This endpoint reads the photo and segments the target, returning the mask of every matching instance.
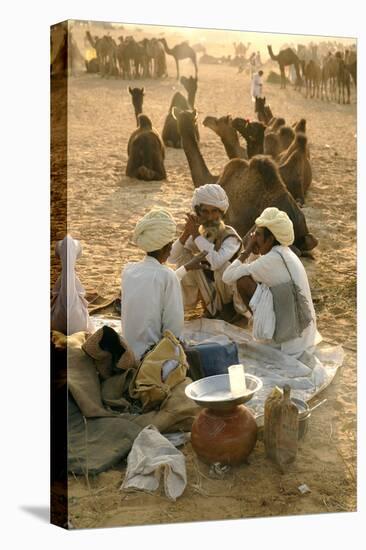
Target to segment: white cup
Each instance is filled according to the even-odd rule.
[[[237,364],[228,367],[229,378],[230,382],[230,389],[233,397],[238,397],[246,394],[247,391],[246,386],[244,366],[241,364]]]

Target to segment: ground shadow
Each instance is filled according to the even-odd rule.
[[[49,506],[21,506],[20,509],[40,519],[45,522],[49,523],[50,521],[50,511]]]

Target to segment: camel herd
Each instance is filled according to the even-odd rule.
[[[97,36],[92,37],[89,31],[86,31],[86,38],[94,49],[96,53],[96,57],[86,62],[87,72],[99,73],[103,76],[120,76],[127,79],[138,78],[161,78],[167,76],[166,54],[170,55],[175,59],[177,74],[177,78],[179,81],[179,61],[185,59],[191,59],[195,70],[195,76],[197,79],[197,58],[195,49],[189,46],[188,42],[183,42],[170,49],[165,38],[154,38],[137,41],[133,36],[124,37],[120,35],[118,44],[110,35],[105,35],[101,38]]]
[[[264,123],[261,112],[265,110],[268,119],[269,111],[264,101],[258,116],[259,121],[250,121],[243,118],[232,119],[230,115],[219,118],[208,116],[203,120],[203,125],[217,134],[225,149],[228,159],[220,174],[215,175],[210,172],[200,151],[197,114],[194,105],[198,82],[196,77],[186,78],[182,77],[181,81],[188,95],[187,99],[180,91],[175,93],[171,101],[161,134],[153,126],[151,119],[143,113],[144,88],[129,88],[138,127],[132,132],[128,144],[128,160],[125,175],[148,181],[165,179],[167,177],[164,165],[166,147],[183,148],[186,156],[193,183],[196,188],[207,183],[218,183],[224,187],[229,199],[230,207],[226,215],[227,223],[231,225],[244,237],[251,229],[257,216],[268,206],[275,206],[287,212],[294,224],[296,251],[300,254],[310,251],[317,245],[317,239],[309,233],[304,214],[301,208],[312,179],[309,149],[306,133],[306,121],[302,119],[291,126],[287,126],[284,118],[272,117]],[[239,136],[243,136],[246,146],[240,145]]]
[[[307,51],[304,46],[298,48],[298,54],[291,48],[282,49],[277,55],[274,54],[270,44],[267,49],[272,60],[278,63],[281,75],[281,87],[286,87],[285,66],[293,66],[296,72],[295,89],[301,90],[303,84],[305,84],[305,97],[315,97],[327,100],[337,100],[340,104],[342,96],[343,105],[350,102],[351,79],[355,87],[357,86],[357,56],[355,51],[345,50],[345,52],[339,51],[333,53],[329,51],[320,62],[317,52],[317,46],[313,46],[310,56],[306,55]]]

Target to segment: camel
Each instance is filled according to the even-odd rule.
[[[309,233],[304,215],[296,202],[288,191],[279,174],[275,164],[269,157],[259,156],[252,158],[249,162],[243,159],[232,159],[225,166],[220,176],[211,174],[201,154],[195,134],[195,126],[197,122],[197,114],[195,110],[178,112],[173,108],[173,114],[177,117],[178,126],[191,174],[194,186],[198,187],[207,183],[218,183],[224,188],[228,196],[230,205],[225,217],[226,223],[233,226],[243,238],[253,226],[256,219],[266,207],[275,206],[287,213],[294,224],[295,241],[294,245],[299,254],[313,249],[317,244],[317,239]]]
[[[335,57],[336,57],[338,65],[337,72],[338,97],[338,103],[340,103],[341,94],[342,94],[343,104],[346,104],[344,91],[346,87],[347,95],[347,104],[350,104],[350,73],[347,68],[344,60],[342,57],[340,52],[337,52]]]
[[[146,181],[166,179],[166,173],[164,165],[165,151],[163,143],[157,131],[152,126],[150,118],[146,115],[140,114],[138,117],[138,128],[131,135],[128,144],[128,160],[126,170],[126,175],[135,178]]]
[[[298,149],[303,149],[303,142],[301,136],[305,136],[305,133],[301,131],[296,131],[293,139],[288,148],[280,153],[277,161],[280,166],[286,163],[290,158],[293,153]],[[312,182],[312,169],[310,161],[310,153],[308,143],[306,141],[305,146],[306,155],[303,164],[303,190],[305,195]],[[300,141],[296,138],[300,135]],[[287,175],[284,173],[285,177]]]
[[[203,121],[203,126],[211,129],[219,136],[224,146],[229,159],[238,158],[242,158],[247,159],[248,157],[246,149],[240,145],[237,132],[231,125],[232,120],[230,115],[229,115],[218,118],[211,116],[207,116]]]
[[[288,155],[285,159],[279,166],[279,171],[283,181],[285,182],[287,188],[296,201],[302,206],[304,203],[304,196],[310,183],[306,178],[305,170],[305,163],[309,163],[307,156],[307,138],[305,134],[298,133],[295,137],[294,142],[294,147],[292,153]]]
[[[266,98],[264,96],[263,98],[259,97],[255,97],[255,112],[257,113],[257,117],[259,122],[263,122],[267,126],[273,118],[273,114],[271,110],[269,105],[265,105]]]
[[[130,70],[130,78],[138,78],[146,72],[147,54],[146,56],[145,48],[143,44],[137,42],[132,36],[126,37],[124,42],[125,46],[125,54],[128,59],[130,64],[132,64],[134,71]],[[139,71],[141,67],[141,72]]]
[[[258,154],[263,154],[264,135],[265,129],[265,125],[260,122],[251,122],[247,120],[240,118],[234,118],[232,121],[232,126],[243,136],[246,141],[247,145],[247,154],[249,159]]]
[[[319,64],[312,59],[305,65],[304,72],[304,77],[306,88],[305,98],[308,98],[310,92],[310,97],[314,98],[316,92],[316,97],[319,98],[319,91],[321,83],[321,69]]]
[[[235,56],[238,57],[243,57],[245,60],[247,52],[249,49],[251,45],[251,44],[249,41],[246,46],[241,42],[238,43],[238,45],[235,41],[233,44],[235,52]]]
[[[144,86],[143,88],[131,88],[129,85],[128,90],[129,92],[132,97],[132,101],[134,108],[137,126],[139,125],[138,116],[142,113],[143,109],[144,90]]]
[[[296,79],[295,88],[301,88],[301,83],[302,81],[300,73],[300,62],[298,57],[294,51],[290,47],[280,51],[278,55],[274,55],[271,44],[267,46],[270,57],[272,60],[277,61],[279,65],[281,76],[281,88],[286,88],[285,67],[287,66],[294,65],[296,73]]]
[[[191,109],[194,109],[197,90],[198,79],[191,76],[189,78],[182,76],[180,80],[181,83],[185,89],[187,93],[188,98],[188,102],[190,106]]]
[[[280,128],[286,124],[285,119],[281,117],[273,117],[268,125],[267,124],[266,132],[275,132],[275,133],[279,132]]]
[[[153,65],[152,74],[153,78],[161,78],[167,76],[167,72],[166,57],[164,47],[162,43],[156,38],[153,38],[147,41],[146,48],[147,53]]]
[[[355,87],[357,87],[357,55],[355,51],[351,51],[347,50],[345,52],[345,65],[349,72],[351,76],[354,83]]]
[[[117,63],[117,45],[113,38],[106,35],[100,38],[96,35],[93,39],[89,31],[86,31],[86,37],[96,52],[98,62],[101,76],[109,75],[109,76],[118,74]]]
[[[174,107],[184,110],[189,110],[189,105],[186,99],[180,92],[176,92],[173,97],[170,105],[168,114],[165,120],[164,125],[162,132],[162,139],[166,147],[181,148],[182,146],[181,141],[181,137],[178,131],[177,122],[175,117],[173,116],[172,111]]]
[[[122,78],[126,78],[130,79],[131,77],[130,58],[129,60],[127,44],[124,40],[123,36],[118,37],[119,41],[117,48],[116,54],[120,72],[122,76]]]
[[[336,85],[338,70],[338,63],[336,57],[329,53],[323,63],[322,72],[321,95],[321,99],[324,100],[324,90],[325,92],[325,97],[328,102],[331,99],[335,99],[336,93]],[[328,93],[328,83],[329,85],[329,96]]]
[[[165,38],[159,38],[160,41],[163,45],[166,53],[173,56],[175,60],[177,71],[177,80],[179,80],[179,60],[190,58],[195,68],[195,78],[197,78],[198,69],[197,67],[196,52],[189,46],[188,42],[183,42],[175,46],[171,50],[168,46]]]

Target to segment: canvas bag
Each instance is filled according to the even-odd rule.
[[[300,337],[305,328],[309,325],[313,318],[306,298],[301,292],[300,288],[294,282],[287,265],[282,255],[276,251],[281,257],[290,276],[290,281],[276,285],[270,288],[273,296],[273,305],[275,314],[276,322],[273,340],[278,344]]]
[[[184,380],[188,369],[188,363],[182,346],[175,336],[168,329],[163,333],[163,338],[143,358],[130,387],[130,394],[133,399],[140,399],[144,412],[151,410],[162,405],[171,394],[171,389]]]

